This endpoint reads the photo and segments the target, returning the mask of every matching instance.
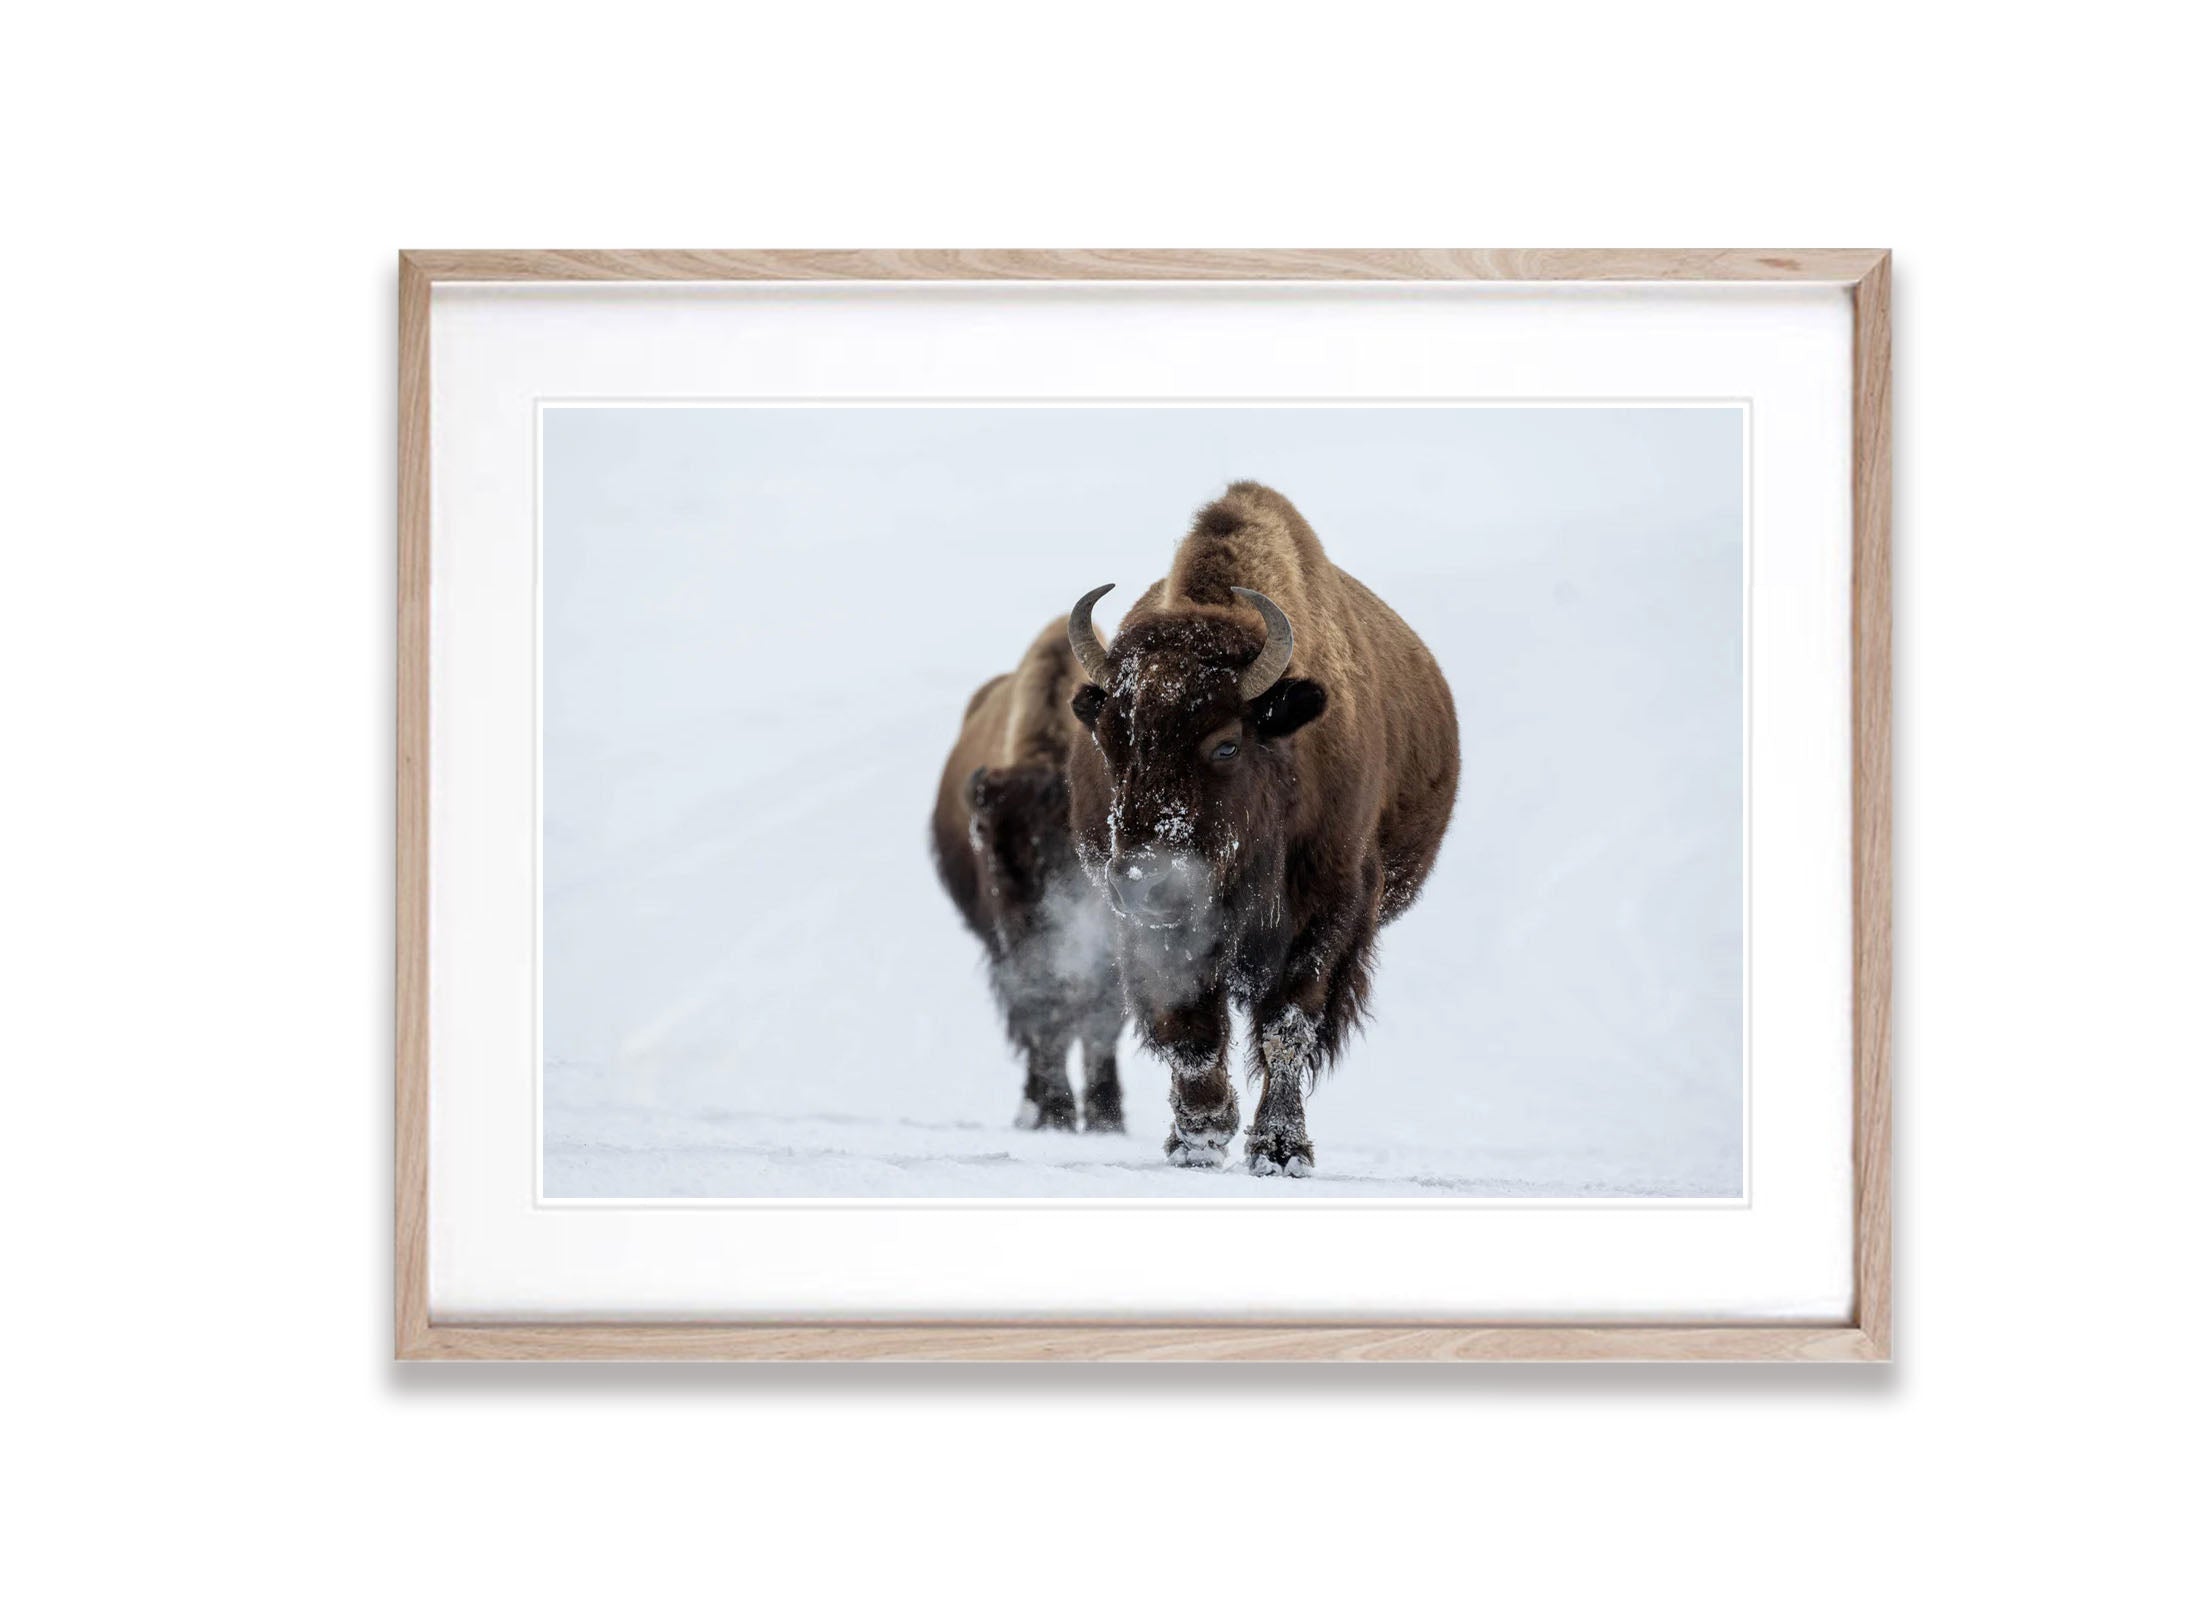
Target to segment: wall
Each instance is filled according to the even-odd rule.
[[[13,1455],[25,1473],[8,1561],[54,1564],[27,1592],[148,1592],[203,1573],[229,1592],[831,1591],[959,1574],[1056,1593],[1166,1584],[1683,1591],[2141,1586],[2172,1559],[2168,1455],[2191,1397],[2184,1149],[2193,1120],[2195,530],[2188,217],[2172,152],[2194,135],[2181,64],[2140,7],[2105,2],[2049,27],[1916,6],[1273,10],[661,7],[509,7],[42,9],[11,32],[6,535],[6,955]],[[1899,1353],[1891,1371],[1052,1372],[392,1371],[387,1356],[393,250],[411,245],[1298,243],[1889,244],[1897,249],[1900,706]]]

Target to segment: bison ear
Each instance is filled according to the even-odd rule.
[[[1088,683],[1078,689],[1071,701],[1071,709],[1078,720],[1088,727],[1094,726],[1105,699],[1105,690],[1096,684]]]
[[[1326,708],[1326,692],[1320,683],[1309,679],[1285,677],[1256,698],[1247,709],[1257,737],[1279,740],[1318,718]]]

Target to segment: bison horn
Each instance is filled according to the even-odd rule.
[[[1255,589],[1233,586],[1233,591],[1261,614],[1266,626],[1266,638],[1261,652],[1240,677],[1241,698],[1249,702],[1265,692],[1284,676],[1293,654],[1293,631],[1289,619],[1280,607]]]
[[[1105,651],[1098,641],[1091,619],[1091,611],[1096,602],[1111,591],[1114,586],[1111,582],[1094,589],[1082,597],[1073,608],[1068,621],[1068,640],[1073,653],[1089,679],[1096,684],[1106,688],[1108,678]]]

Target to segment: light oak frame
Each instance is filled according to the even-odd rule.
[[[1260,250],[712,251],[406,251],[399,258],[399,413],[396,910],[395,1345],[399,1359],[684,1360],[1353,1360],[1884,1361],[1891,1355],[1890,1024],[1892,965],[1890,256],[1884,250]],[[428,831],[430,534],[429,306],[436,282],[728,281],[732,280],[1811,282],[1846,286],[1853,302],[1852,805],[1855,1295],[1849,1320],[1821,1325],[1670,1325],[1172,1322],[464,1324],[431,1321],[428,1310]]]

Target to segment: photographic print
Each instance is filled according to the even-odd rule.
[[[556,1200],[1738,1200],[1746,1195],[1744,720],[1748,414],[1743,404],[565,404],[540,406],[541,1195]]]

